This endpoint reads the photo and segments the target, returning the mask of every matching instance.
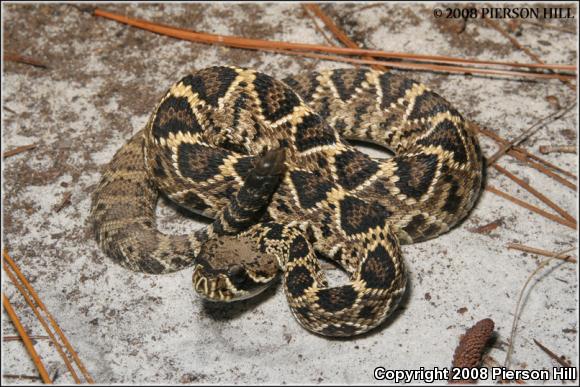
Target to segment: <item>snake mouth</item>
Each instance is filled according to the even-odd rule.
[[[210,301],[219,302],[232,302],[252,298],[266,289],[273,278],[263,278],[252,275],[239,265],[235,265],[227,269],[221,270],[215,270],[198,263],[194,267],[192,278],[194,290],[203,298]]]

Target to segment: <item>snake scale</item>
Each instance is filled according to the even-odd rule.
[[[314,333],[329,336],[350,336],[363,333],[380,324],[396,308],[406,288],[406,275],[399,245],[431,239],[449,230],[471,210],[481,190],[483,162],[478,142],[459,112],[425,85],[397,75],[366,69],[342,69],[304,74],[280,80],[250,69],[221,66],[200,70],[176,82],[160,101],[144,129],[134,135],[113,157],[92,197],[91,220],[99,246],[115,261],[130,270],[159,274],[193,266],[193,287],[202,297],[215,301],[232,301],[251,297],[264,290],[281,271],[285,293],[292,313],[303,327]],[[156,229],[155,206],[160,192],[181,207],[215,220],[210,224],[188,235],[165,235]],[[329,286],[319,262],[320,255],[334,261],[348,273],[349,281],[341,286]],[[346,140],[368,141],[392,151],[393,157],[379,160],[362,153]]]

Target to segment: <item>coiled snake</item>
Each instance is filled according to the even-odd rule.
[[[482,157],[476,137],[467,129],[464,119],[448,102],[422,84],[400,76],[364,69],[346,69],[311,73],[288,78],[282,82],[257,71],[233,67],[212,67],[195,72],[173,85],[154,110],[144,130],[134,135],[110,161],[92,198],[91,220],[99,245],[114,260],[130,270],[159,274],[193,266],[193,288],[205,298],[216,301],[231,301],[250,297],[265,289],[282,270],[284,287],[291,311],[304,328],[321,335],[350,336],[365,332],[381,323],[395,309],[405,290],[406,277],[399,244],[425,240],[442,234],[468,214],[478,196],[482,185]],[[164,235],[155,228],[155,205],[160,192],[182,207],[213,219],[213,223],[188,235]],[[329,287],[316,254],[335,260],[349,275],[349,282],[341,286]],[[390,159],[373,159],[344,140],[359,140],[377,144],[395,153]]]

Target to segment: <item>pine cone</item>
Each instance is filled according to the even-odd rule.
[[[492,336],[494,328],[494,321],[488,318],[477,322],[474,326],[467,330],[460,340],[460,342],[456,349],[454,354],[452,367],[463,368],[475,368],[480,366],[482,355],[486,347],[487,342]],[[470,379],[465,380],[453,380],[448,383],[475,383],[475,381]]]

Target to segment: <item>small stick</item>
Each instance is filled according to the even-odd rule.
[[[487,185],[485,189],[490,192],[502,197],[516,204],[540,215],[546,218],[576,230],[577,229],[577,225],[567,220],[552,214],[541,209],[528,203],[509,194],[497,189],[493,186]]]
[[[569,255],[563,256],[560,254],[528,246],[515,243],[508,243],[507,248],[540,255],[548,257],[551,257],[563,260],[572,263],[576,263],[577,261]]]
[[[62,209],[71,204],[71,200],[72,193],[69,191],[68,191],[63,194],[63,197],[60,204],[56,207],[55,207],[54,211],[57,213],[61,211]]]
[[[569,153],[576,154],[576,147],[574,146],[540,146],[539,149],[540,153],[544,154],[555,153]]]
[[[504,168],[497,164],[492,165],[495,169],[509,178],[517,184],[529,192],[545,204],[557,212],[561,216],[565,219],[571,222],[576,224],[577,222],[575,218],[544,195],[535,189],[530,185],[526,182]]]
[[[572,367],[572,364],[565,360],[561,357],[557,355],[535,339],[533,339],[534,343],[553,359],[563,366],[564,367]]]
[[[32,58],[15,54],[4,53],[3,58],[5,61],[9,61],[14,62],[26,64],[45,69],[48,69],[48,66]]]
[[[541,129],[544,123],[552,118],[556,120],[560,118],[569,111],[575,107],[576,102],[573,102],[564,109],[552,113],[547,116],[542,118],[535,123],[527,129],[514,139],[510,141],[506,144],[501,147],[496,153],[487,160],[488,167],[494,163],[509,150],[514,146],[518,145],[524,141]]]
[[[30,144],[28,145],[20,146],[10,150],[6,151],[2,154],[3,159],[16,155],[25,151],[31,150],[36,148],[38,144]]]
[[[2,291],[2,303],[7,313],[19,334],[22,338],[22,340],[37,369],[38,370],[43,382],[46,384],[53,384],[41,360],[25,330],[20,321],[15,313],[7,296]]]

